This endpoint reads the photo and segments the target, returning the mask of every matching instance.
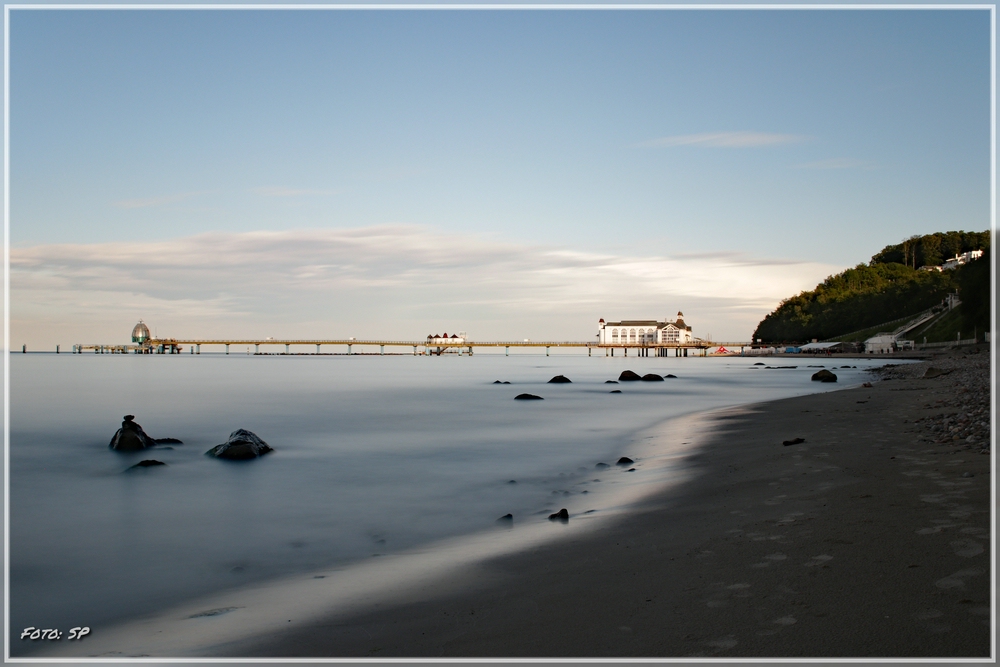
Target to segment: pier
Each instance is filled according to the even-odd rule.
[[[503,348],[507,357],[511,349],[544,348],[548,357],[552,348],[586,350],[589,357],[593,356],[594,350],[603,351],[604,356],[616,356],[616,352],[625,357],[707,356],[709,348],[726,347],[735,352],[751,347],[750,342],[714,342],[699,340],[683,343],[667,343],[603,344],[596,342],[566,341],[463,341],[455,343],[347,338],[343,339],[200,339],[150,338],[139,344],[78,344],[73,346],[73,353],[118,354],[179,354],[183,353],[200,354],[202,346],[221,348],[229,355],[232,348],[253,348],[254,354],[260,354],[262,345],[272,350],[277,345],[278,354],[323,354],[322,348],[346,348],[346,354],[373,354],[376,347],[379,355],[384,355],[387,348],[408,350],[415,356],[421,355],[436,356],[449,353],[473,355],[476,348]],[[303,346],[315,348],[315,352],[301,352]],[[292,353],[292,346],[296,346],[300,350]],[[370,352],[355,351],[363,347]]]

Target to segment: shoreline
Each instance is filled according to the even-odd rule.
[[[842,535],[884,535],[887,508],[873,518],[867,513],[875,493],[844,494],[847,489],[871,486],[862,451],[844,452],[836,428],[857,431],[891,403],[917,396],[880,381],[871,389],[856,387],[671,419],[655,428],[662,430],[682,421],[690,428],[711,427],[702,444],[681,456],[687,479],[649,496],[623,513],[619,506],[590,517],[572,515],[566,534],[552,539],[552,530],[564,527],[543,522],[524,526],[519,548],[502,548],[503,531],[480,535],[471,548],[466,538],[346,568],[323,582],[300,577],[214,596],[219,605],[206,608],[204,599],[134,623],[80,646],[86,656],[253,657],[261,659],[288,657],[704,657],[897,655],[874,652],[838,654],[816,648],[817,626],[835,627],[838,647],[871,623],[847,633],[835,611],[825,611],[810,586],[836,579],[845,570],[854,574],[845,585],[859,588],[856,551],[867,544]],[[966,566],[936,576],[935,594],[984,588],[989,582],[989,529],[976,509],[976,526],[926,522],[916,529],[936,532],[901,536],[898,542],[928,542],[945,532],[971,554],[983,532],[959,532],[965,528],[986,529],[985,552],[957,558]],[[940,605],[912,613],[927,617],[910,621],[917,634],[887,622],[885,636],[946,638],[961,635],[960,645],[979,642],[975,623],[944,631]],[[985,485],[987,519],[990,457],[981,455],[976,477],[947,482],[965,493]],[[911,463],[900,487],[922,481],[940,494],[944,479],[921,476],[920,462]],[[898,448],[900,431],[879,420],[876,451]],[[967,605],[975,620],[989,619],[979,593]],[[955,643],[942,640],[929,652],[912,655],[948,655]],[[831,516],[854,516],[852,527],[829,525]],[[850,423],[823,423],[841,412],[855,412]],[[897,462],[887,458],[878,474],[899,473]],[[906,576],[931,571],[912,558]],[[796,639],[797,650],[788,652],[788,641],[810,630],[810,640]],[[780,441],[805,436],[807,442],[785,448]],[[924,509],[940,508],[941,501],[919,501]],[[767,581],[768,577],[782,572],[792,580]],[[854,613],[858,603],[852,600],[839,605]],[[858,391],[873,394],[867,401],[855,400]],[[923,384],[948,381],[946,375]],[[647,439],[636,437],[635,449]],[[881,550],[881,561],[893,560]]]
[[[711,441],[688,459],[700,471],[691,481],[650,499],[603,530],[480,563],[473,572],[474,584],[436,599],[402,602],[347,619],[331,618],[228,647],[216,654],[279,659],[283,657],[541,658],[546,657],[642,658],[851,658],[990,657],[992,653],[992,456],[979,454],[983,442],[937,436],[927,424],[971,405],[962,368],[975,365],[973,382],[981,383],[985,361],[985,400],[989,401],[989,351],[977,355],[963,353],[891,370],[871,388],[856,387],[759,404],[717,415]],[[925,379],[920,376],[931,365],[959,371]],[[784,439],[804,437],[805,443],[783,447]]]
[[[427,543],[416,547],[370,559],[329,565],[324,568],[199,596],[132,620],[121,622],[93,633],[84,644],[53,644],[16,657],[31,658],[75,657],[156,658],[160,659],[244,655],[240,650],[230,653],[228,648],[272,631],[280,621],[310,622],[331,617],[347,618],[404,600],[423,600],[445,595],[457,573],[473,579],[479,563],[590,533],[618,519],[634,505],[686,480],[685,461],[704,433],[706,416],[733,409],[728,407],[677,415],[635,432],[628,446],[620,453],[635,457],[634,465],[618,466],[611,457],[603,468],[577,473],[578,479],[569,485],[586,488],[566,499],[552,499],[552,507],[519,517],[510,525],[499,522],[486,530]],[[546,520],[546,516],[566,504],[573,509],[569,523]],[[588,477],[602,477],[604,484],[593,485]],[[627,474],[632,466],[641,477]]]

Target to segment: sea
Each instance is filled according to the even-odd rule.
[[[22,628],[109,627],[207,594],[324,568],[341,567],[491,530],[547,523],[550,514],[566,507],[572,519],[621,508],[624,490],[641,479],[647,487],[670,484],[671,467],[658,467],[660,478],[643,476],[643,435],[705,411],[858,385],[884,360],[745,357],[590,357],[577,354],[459,355],[178,355],[10,354],[9,359],[9,546],[9,612],[12,655],[30,654],[32,645],[19,639]],[[225,461],[205,454],[239,428],[252,431],[274,448],[271,454],[249,461]],[[125,454],[107,446],[127,413],[153,438],[177,438],[183,442]],[[675,376],[664,381],[611,383],[625,370]],[[659,439],[680,458],[694,441],[680,437]],[[835,370],[836,385],[809,381],[820,365]],[[514,400],[521,393],[536,394],[545,400]],[[132,468],[150,458],[166,465]],[[634,458],[634,466],[616,466],[622,456]],[[555,375],[565,375],[571,383],[548,383]]]

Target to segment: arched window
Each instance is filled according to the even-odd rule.
[[[618,340],[619,334],[618,329],[613,329],[612,332],[612,341],[614,342],[618,342]]]
[[[636,330],[634,329],[630,329],[629,332],[629,342],[631,343],[635,343],[636,341]]]

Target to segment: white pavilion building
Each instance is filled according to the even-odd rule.
[[[599,344],[612,346],[649,345],[682,345],[694,342],[691,327],[685,324],[682,312],[678,312],[676,320],[672,321],[640,320],[626,320],[615,322],[607,322],[603,319],[599,319]]]

